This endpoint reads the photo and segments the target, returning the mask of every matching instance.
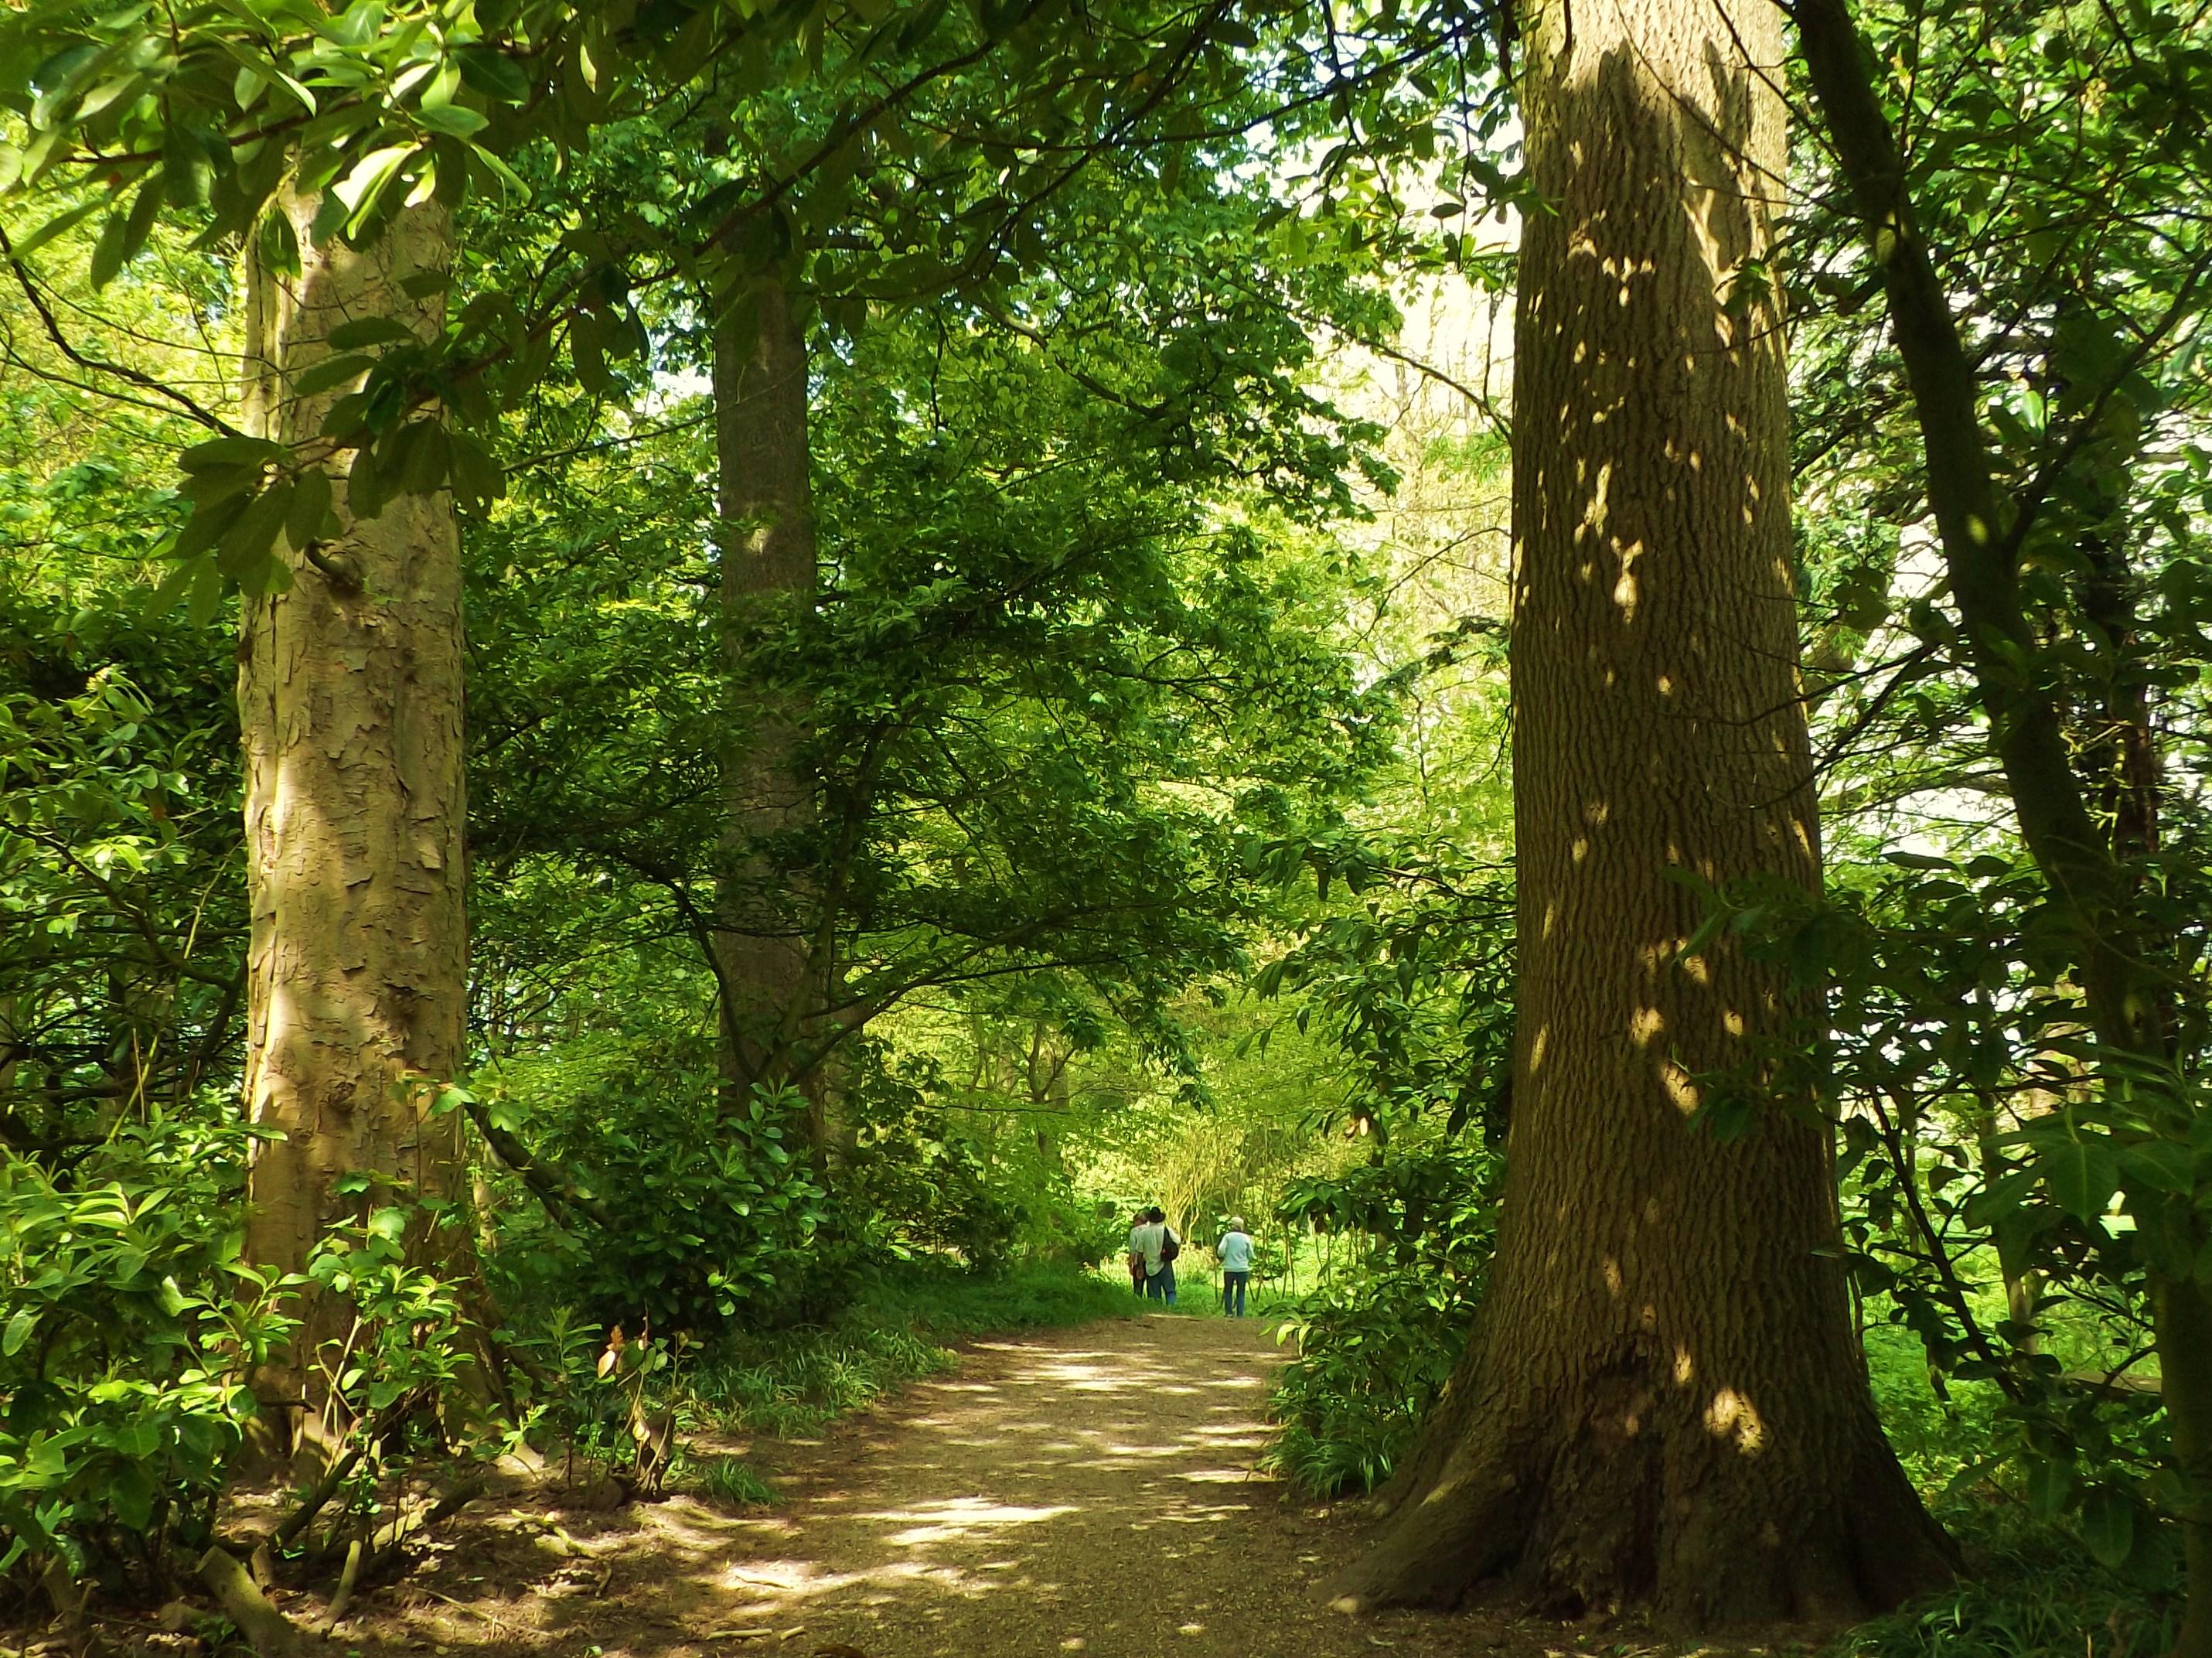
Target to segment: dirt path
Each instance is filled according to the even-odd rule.
[[[1312,1587],[1352,1541],[1342,1526],[1285,1501],[1281,1487],[1253,1468],[1267,1442],[1261,1415],[1277,1354],[1264,1321],[1157,1316],[981,1344],[952,1375],[916,1386],[884,1409],[841,1425],[822,1442],[755,1447],[784,1498],[775,1509],[732,1515],[683,1496],[603,1515],[505,1511],[465,1527],[369,1637],[455,1651],[622,1655],[864,1654],[866,1658],[1006,1658],[1079,1652],[1109,1658],[1165,1654],[1197,1658],[1344,1658],[1390,1649],[1414,1658],[1491,1651],[1504,1637],[1468,1620],[1406,1617],[1356,1622],[1325,1609]]]

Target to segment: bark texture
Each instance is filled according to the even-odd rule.
[[[720,591],[732,704],[723,757],[726,811],[714,937],[726,1089],[738,1100],[752,1085],[796,1085],[808,1100],[808,1136],[820,1163],[832,1139],[821,1057],[810,1051],[821,1025],[829,972],[829,941],[821,936],[817,884],[793,875],[797,854],[815,820],[815,786],[804,762],[805,710],[786,698],[762,694],[758,635],[814,599],[817,559],[809,475],[808,366],[805,335],[781,283],[769,278],[716,329],[714,370],[723,535]]]
[[[451,1196],[459,1175],[459,1116],[428,1114],[437,1088],[461,1068],[466,985],[460,570],[458,527],[449,495],[398,496],[374,520],[356,520],[334,479],[337,534],[312,551],[279,547],[293,577],[288,588],[245,603],[239,655],[251,924],[246,1100],[252,1123],[283,1136],[258,1148],[248,1178],[247,1259],[274,1273],[298,1271],[326,1227],[393,1194]],[[445,268],[452,245],[445,211],[433,204],[404,210],[373,247],[312,241],[313,200],[288,197],[305,268],[295,278],[248,264],[247,408],[257,432],[286,444],[312,441],[338,390],[302,398],[289,389],[300,373],[330,355],[328,332],[349,318],[393,316],[428,336],[442,327],[442,298],[411,299],[400,286],[410,275]],[[346,1334],[346,1309],[313,1292],[302,1295],[302,1327],[255,1381],[276,1454],[313,1448],[326,1397],[314,1362],[325,1343]],[[340,1179],[363,1173],[376,1178],[370,1197],[340,1193]]]
[[[1881,1434],[1848,1314],[1827,1131],[1808,1100],[1765,1094],[1741,1137],[1725,1143],[1693,1121],[1713,1074],[1742,1070],[1802,1013],[1780,978],[1722,944],[1686,959],[1702,904],[1680,875],[1720,884],[1757,875],[1812,888],[1820,875],[1791,571],[1784,357],[1769,258],[1785,165],[1780,14],[1757,0],[1648,0],[1596,9],[1549,1],[1523,9],[1528,163],[1551,212],[1529,215],[1522,235],[1516,346],[1514,509],[1517,572],[1511,648],[1519,890],[1518,1027],[1506,1194],[1492,1289],[1468,1353],[1396,1489],[1389,1529],[1336,1588],[1352,1604],[1455,1604],[1486,1585],[1569,1612],[1641,1603],[1675,1626],[1863,1613],[1940,1581],[1949,1554]]]

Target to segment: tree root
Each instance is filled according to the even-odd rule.
[[[310,1648],[310,1637],[269,1600],[239,1560],[220,1545],[211,1546],[199,1561],[198,1576],[214,1596],[220,1608],[260,1658],[303,1658]]]
[[[343,1619],[349,1607],[358,1578],[364,1553],[362,1539],[356,1536],[349,1545],[337,1585],[322,1620],[325,1629],[334,1629]]]
[[[1753,1489],[1730,1496],[1698,1474],[1680,1485],[1680,1466],[1655,1446],[1537,1445],[1468,1447],[1425,1490],[1406,1490],[1370,1550],[1328,1581],[1322,1593],[1338,1610],[1355,1613],[1390,1606],[1450,1611],[1485,1594],[1568,1615],[1645,1605],[1662,1624],[1689,1631],[1765,1619],[1836,1620],[1864,1618],[1941,1584],[1956,1570],[1956,1555],[1879,1440],[1871,1440],[1840,1477],[1818,1481],[1795,1503]]]

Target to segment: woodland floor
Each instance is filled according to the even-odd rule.
[[[507,1509],[443,1538],[438,1559],[380,1597],[397,1608],[363,1620],[364,1645],[425,1638],[457,1654],[669,1655],[673,1658],[853,1650],[872,1658],[1009,1658],[1079,1652],[1109,1658],[1168,1653],[1190,1658],[1331,1658],[1393,1649],[1416,1658],[1528,1645],[1464,1619],[1400,1618],[1357,1623],[1322,1606],[1313,1585],[1352,1541],[1346,1523],[1296,1502],[1255,1466],[1267,1442],[1262,1413],[1279,1354],[1267,1320],[1158,1315],[981,1343],[967,1350],[958,1368],[809,1442],[761,1441],[742,1447],[781,1495],[775,1507],[732,1514],[682,1495],[602,1515]],[[549,1519],[581,1551],[568,1558]]]
[[[463,1658],[1016,1658],[1077,1652],[1099,1658],[1369,1658],[1376,1652],[1551,1658],[1654,1652],[1621,1630],[1407,1615],[1353,1621],[1324,1606],[1315,1584],[1359,1539],[1354,1518],[1297,1501],[1255,1466],[1267,1442],[1262,1415],[1278,1355],[1267,1320],[1157,1315],[976,1344],[951,1374],[917,1384],[876,1411],[840,1422],[819,1441],[693,1442],[698,1457],[743,1450],[778,1490],[775,1506],[735,1512],[684,1494],[600,1513],[570,1505],[557,1479],[495,1490],[435,1529],[408,1576],[368,1594],[327,1650],[369,1657],[427,1651]],[[153,1637],[139,1650],[188,1649],[185,1638]],[[319,1596],[287,1606],[303,1622],[320,1608]]]

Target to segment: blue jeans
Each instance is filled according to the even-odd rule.
[[[1164,1264],[1159,1272],[1148,1277],[1146,1285],[1146,1295],[1148,1300],[1161,1300],[1170,1306],[1175,1305],[1176,1299],[1176,1286],[1174,1269],[1171,1264]]]
[[[1241,1318],[1244,1316],[1246,1291],[1251,1275],[1249,1271],[1224,1271],[1222,1276],[1222,1298],[1224,1311],[1231,1316]]]

